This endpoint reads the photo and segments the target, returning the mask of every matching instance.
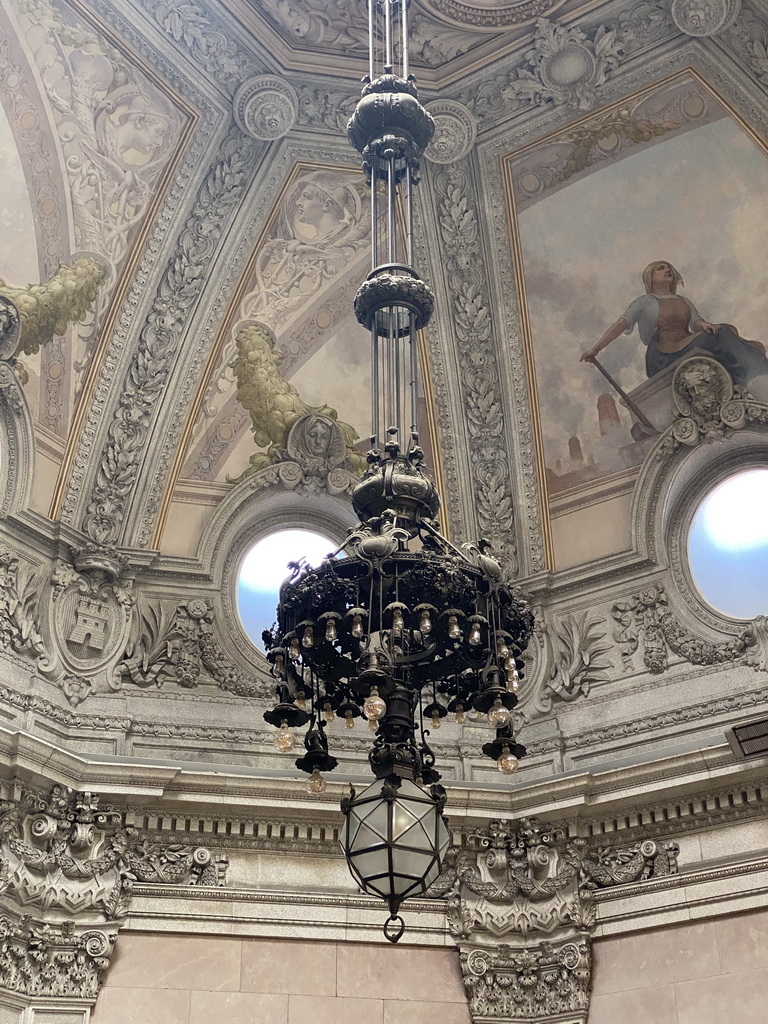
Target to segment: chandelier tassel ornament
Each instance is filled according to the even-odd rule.
[[[533,630],[533,615],[507,582],[486,541],[457,548],[442,535],[436,520],[441,500],[424,469],[418,429],[418,331],[428,324],[434,307],[433,293],[412,268],[412,192],[418,180],[419,162],[435,128],[432,118],[421,104],[407,61],[407,4],[397,0],[368,0],[370,39],[369,71],[346,134],[361,155],[372,195],[371,271],[355,297],[355,313],[371,338],[372,422],[368,468],[353,491],[353,504],[360,523],[317,569],[292,562],[292,574],[281,588],[277,627],[265,636],[279,703],[263,717],[277,729],[277,749],[292,750],[296,729],[308,725],[297,767],[309,775],[308,791],[320,794],[326,786],[322,775],[338,765],[329,751],[328,728],[337,716],[352,729],[360,719],[374,731],[369,759],[375,782],[341,802],[345,820],[340,842],[352,874],[363,890],[384,899],[391,913],[384,934],[396,943],[405,929],[398,911],[403,900],[425,892],[439,875],[450,838],[443,813],[446,796],[428,739],[450,712],[460,724],[467,714],[485,716],[496,737],[482,748],[504,775],[513,774],[525,752],[512,733],[512,715],[523,670],[522,656]]]

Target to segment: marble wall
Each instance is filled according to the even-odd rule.
[[[92,1024],[207,1024],[214,1020],[225,1020],[230,1024],[388,1024],[470,1024],[456,950],[343,943],[285,941],[250,938],[145,934],[121,934],[112,965],[91,1018]]]
[[[225,1019],[231,1024],[385,1024],[470,1024],[456,951],[449,949],[227,937],[122,933],[90,1024],[208,1024],[210,1020]],[[719,1024],[730,1017],[751,1024],[763,1019],[768,995],[768,909],[599,939],[594,942],[594,975],[589,1024]]]
[[[719,1024],[728,1019],[754,1024],[765,1019],[768,996],[768,909],[669,927],[662,930],[642,931],[594,942],[593,989],[589,1024],[698,1024]]]

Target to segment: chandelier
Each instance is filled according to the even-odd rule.
[[[297,767],[309,775],[308,792],[321,793],[327,788],[322,774],[338,766],[329,748],[327,724],[337,717],[351,727],[357,718],[367,719],[373,735],[368,759],[376,781],[341,802],[345,820],[340,842],[352,874],[363,890],[383,898],[390,909],[384,935],[395,943],[405,928],[398,911],[403,899],[423,893],[439,875],[449,839],[443,812],[446,797],[428,740],[449,713],[461,724],[466,715],[486,715],[494,737],[481,748],[505,776],[514,773],[525,750],[514,738],[511,719],[523,666],[521,658],[533,630],[533,615],[506,580],[486,541],[457,548],[442,535],[436,519],[441,499],[424,469],[418,430],[418,331],[428,324],[435,303],[432,292],[413,270],[412,190],[418,179],[419,161],[434,132],[434,121],[421,104],[408,66],[407,1],[369,0],[369,71],[346,134],[360,154],[371,189],[371,271],[355,297],[355,313],[371,339],[372,426],[368,468],[353,491],[353,504],[360,523],[318,569],[291,562],[292,575],[281,587],[276,628],[264,634],[279,703],[263,717],[278,730],[274,745],[286,754],[296,747],[296,728],[307,726]]]

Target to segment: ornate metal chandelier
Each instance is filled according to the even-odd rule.
[[[372,195],[372,270],[354,298],[357,318],[370,331],[372,356],[372,430],[368,469],[354,490],[353,503],[360,522],[337,551],[315,569],[298,565],[281,589],[276,630],[264,636],[277,686],[278,705],[263,717],[278,729],[275,746],[288,753],[296,744],[295,728],[308,725],[297,767],[309,774],[308,790],[319,794],[326,788],[322,774],[338,765],[329,748],[326,724],[337,716],[350,725],[363,715],[375,732],[368,758],[376,781],[363,792],[341,802],[346,819],[341,843],[351,871],[363,889],[386,900],[390,913],[384,935],[397,942],[405,927],[397,912],[403,899],[424,892],[439,875],[449,838],[442,812],[446,796],[427,739],[449,712],[461,723],[466,712],[486,714],[495,736],[481,748],[504,774],[513,774],[526,750],[515,741],[511,723],[524,652],[533,628],[533,614],[513,592],[484,541],[458,549],[441,534],[435,519],[441,501],[424,469],[417,425],[418,377],[418,330],[427,325],[434,306],[433,294],[412,268],[412,196],[421,157],[434,131],[434,121],[421,104],[407,62],[407,1],[369,0],[370,60],[361,98],[348,125],[348,138],[361,154]],[[405,229],[398,233],[398,207]]]

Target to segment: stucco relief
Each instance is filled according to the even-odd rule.
[[[234,483],[272,463],[279,462],[294,466],[293,486],[312,489],[312,485],[344,491],[365,466],[365,460],[354,448],[359,436],[350,425],[339,420],[336,411],[327,406],[310,407],[300,397],[295,387],[283,379],[280,372],[281,354],[275,347],[274,340],[262,327],[250,326],[240,330],[237,335],[238,357],[232,365],[237,379],[237,399],[251,415],[254,442],[266,450],[251,455],[248,467],[234,480],[228,481]]]
[[[281,138],[288,134],[296,120],[298,99],[295,91],[289,83],[273,76],[259,76],[243,83],[235,95],[233,102],[235,118],[241,129],[257,139],[269,141]]]
[[[266,0],[262,5],[263,16],[293,48],[302,49],[321,48],[325,53],[334,52],[344,56],[355,55],[366,56],[368,47],[367,38],[368,25],[366,5],[349,0],[300,0]],[[477,40],[471,32],[437,23],[435,18],[422,10],[413,10],[410,25],[410,50],[413,58],[428,66],[438,66],[467,51]],[[526,8],[551,6],[559,0],[530,0]]]
[[[118,539],[130,496],[136,484],[138,467],[144,454],[142,443],[153,421],[158,396],[162,394],[181,335],[179,327],[197,297],[201,280],[209,266],[212,249],[220,239],[248,181],[252,146],[236,128],[228,134],[207,177],[203,182],[180,236],[178,254],[167,268],[123,382],[120,400],[114,412],[99,459],[96,477],[82,524],[90,539],[100,543],[113,543]],[[146,546],[150,539],[148,531],[141,539]]]
[[[708,37],[716,35],[731,26],[738,16],[741,8],[741,0],[672,0],[670,11],[673,21],[680,31],[693,37]]]
[[[94,792],[77,792],[58,784],[46,793],[18,783],[6,783],[0,806],[0,872],[3,882],[0,897],[0,990],[28,997],[95,1001],[120,928],[130,908],[133,882],[222,886],[226,877],[227,857],[213,858],[208,848],[148,840],[126,824],[124,813],[102,804]]]

